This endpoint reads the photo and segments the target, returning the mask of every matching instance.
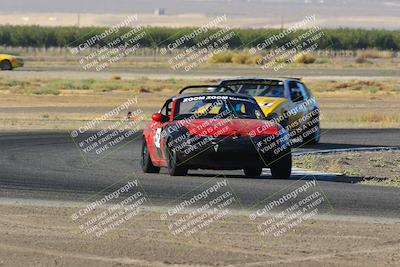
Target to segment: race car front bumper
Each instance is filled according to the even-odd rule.
[[[287,141],[280,140],[279,136],[272,138],[265,136],[257,136],[251,137],[247,135],[241,136],[224,136],[212,137],[204,136],[198,139],[192,144],[186,146],[177,151],[177,155],[179,160],[179,164],[183,164],[187,167],[193,169],[210,169],[229,170],[251,168],[268,168],[269,165],[290,151],[290,148]]]

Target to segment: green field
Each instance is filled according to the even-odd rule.
[[[77,45],[89,37],[103,33],[108,28],[102,27],[54,27],[32,26],[18,26],[4,25],[0,27],[0,45],[19,47],[72,47]],[[326,37],[319,41],[319,49],[350,50],[358,49],[375,48],[383,50],[400,50],[400,30],[362,29],[341,28],[339,29],[322,29]],[[157,48],[164,47],[169,43],[185,35],[189,35],[197,29],[195,28],[190,28],[144,27],[147,34],[140,42],[142,47],[146,47]],[[237,48],[250,47],[258,43],[275,34],[281,33],[281,29],[232,29],[236,36],[228,41],[230,48]],[[215,33],[221,29],[211,29],[182,44],[182,47],[191,47],[203,39]],[[300,29],[294,33],[290,33],[283,38],[275,42],[271,47],[279,47],[307,31],[304,29]],[[117,37],[129,32],[132,28],[121,28],[118,32],[107,37],[98,42],[99,46],[105,45]]]

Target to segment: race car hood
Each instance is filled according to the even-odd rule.
[[[286,98],[268,97],[254,97],[257,102],[263,111],[266,116],[271,113],[279,106],[287,100]]]
[[[253,119],[238,119],[196,119],[188,121],[184,121],[181,125],[188,129],[191,134],[196,135],[228,136],[229,135],[248,135],[252,136],[259,135],[267,135],[278,134],[278,128],[276,124],[270,121],[261,120]]]
[[[0,60],[2,60],[6,59],[12,61],[10,60],[16,59],[16,57],[12,55],[4,54],[0,54]]]

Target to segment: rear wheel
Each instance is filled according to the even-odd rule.
[[[168,173],[172,176],[186,176],[188,172],[188,169],[181,164],[179,163],[176,151],[173,150],[173,149],[169,149],[167,150],[168,156]]]
[[[286,151],[286,153],[274,162],[273,162],[271,166],[270,165],[271,174],[273,178],[286,179],[290,178],[291,174],[292,164],[292,158],[291,151],[290,149]]]
[[[12,66],[10,62],[11,61],[5,60],[4,60],[0,62],[0,66],[1,70],[12,70]]]
[[[253,168],[249,169],[244,169],[244,173],[246,177],[257,177],[261,176],[262,172],[262,168]]]
[[[141,166],[144,173],[159,173],[160,169],[159,167],[154,166],[150,157],[148,150],[147,144],[145,140],[143,140],[142,147],[142,151]]]

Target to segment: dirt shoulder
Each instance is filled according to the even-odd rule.
[[[168,230],[167,222],[160,220],[160,213],[153,211],[144,211],[128,222],[104,235],[99,239],[91,239],[82,235],[70,217],[77,209],[72,207],[31,206],[9,203],[0,205],[0,231],[2,237],[0,243],[0,266],[356,266],[398,266],[400,262],[400,254],[399,223],[362,222],[326,219],[311,219],[304,222],[291,231],[275,238],[262,238],[255,229],[255,221],[250,223],[248,217],[241,215],[232,215],[219,221],[212,227],[189,238],[173,236]]]
[[[348,178],[349,182],[359,183],[368,185],[391,186],[400,187],[400,150],[392,150],[390,151],[362,152],[337,153],[325,155],[312,155],[298,156],[294,158],[294,162],[295,166],[306,169],[330,172],[339,173]]]

